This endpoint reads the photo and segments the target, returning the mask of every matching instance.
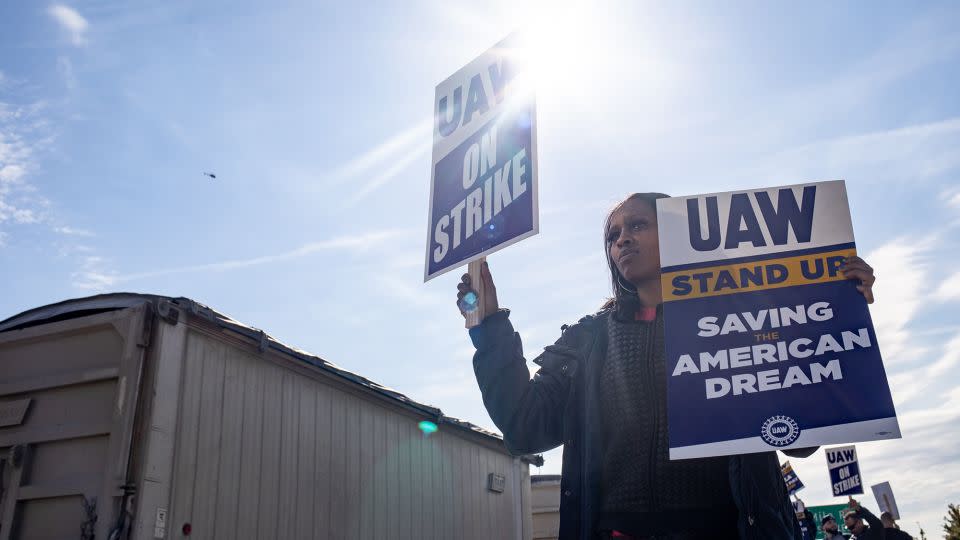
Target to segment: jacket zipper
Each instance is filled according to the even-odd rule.
[[[586,426],[590,409],[587,405],[590,394],[592,377],[597,376],[591,370],[594,366],[591,360],[600,338],[600,332],[606,332],[606,325],[595,319],[593,330],[594,334],[590,342],[590,346],[585,352],[584,356],[585,360],[578,370],[580,374],[578,381],[581,385],[579,389],[582,401],[582,406],[578,408],[581,419],[579,423],[582,428],[579,434],[580,441],[575,442],[582,449],[579,453],[580,457],[579,486],[580,491],[577,502],[580,510],[579,538],[588,538],[592,533],[591,529],[594,524],[590,516],[587,493],[589,493],[588,478],[588,464],[590,460],[587,430]],[[597,395],[592,397],[597,400]]]
[[[655,338],[656,326],[656,317],[652,324],[647,324],[646,357],[646,361],[651,375],[649,379],[650,383],[651,393],[653,397],[653,409],[654,413],[653,417],[654,427],[651,445],[650,467],[649,465],[650,477],[651,503],[653,512],[659,512],[659,507],[657,493],[657,482],[656,468],[660,426],[659,425],[659,401],[657,389],[656,370],[654,363],[653,352],[653,342]]]

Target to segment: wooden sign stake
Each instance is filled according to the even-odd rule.
[[[466,328],[472,328],[480,324],[481,320],[481,315],[484,309],[484,288],[481,273],[481,268],[486,259],[484,256],[479,259],[468,263],[468,274],[470,275],[472,288],[478,296],[477,304],[477,308],[471,312],[466,312],[465,325]]]

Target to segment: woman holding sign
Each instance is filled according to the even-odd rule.
[[[489,266],[482,265],[482,323],[469,331],[475,347],[474,369],[487,411],[504,435],[505,445],[515,454],[544,452],[563,444],[560,539],[628,538],[645,539],[743,538],[788,539],[800,535],[775,452],[672,461],[668,457],[665,372],[659,248],[655,202],[663,193],[633,194],[610,211],[604,227],[606,253],[614,295],[599,312],[564,330],[560,338],[533,361],[542,367],[531,380],[523,355],[520,339],[510,323],[508,310],[500,310]],[[859,258],[850,258],[842,269],[847,278],[860,280],[859,290],[872,303],[873,270]],[[473,290],[469,275],[464,275],[458,287],[458,304]],[[797,451],[800,458],[812,452]]]

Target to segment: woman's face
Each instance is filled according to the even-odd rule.
[[[659,280],[660,272],[659,249],[656,214],[650,203],[641,199],[631,199],[612,215],[606,238],[609,256],[625,279],[636,286],[652,279]]]

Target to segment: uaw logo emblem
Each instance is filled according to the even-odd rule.
[[[800,434],[800,429],[796,421],[790,417],[782,415],[778,415],[767,419],[763,424],[761,430],[761,436],[764,441],[772,446],[781,447],[788,445],[796,441]]]

